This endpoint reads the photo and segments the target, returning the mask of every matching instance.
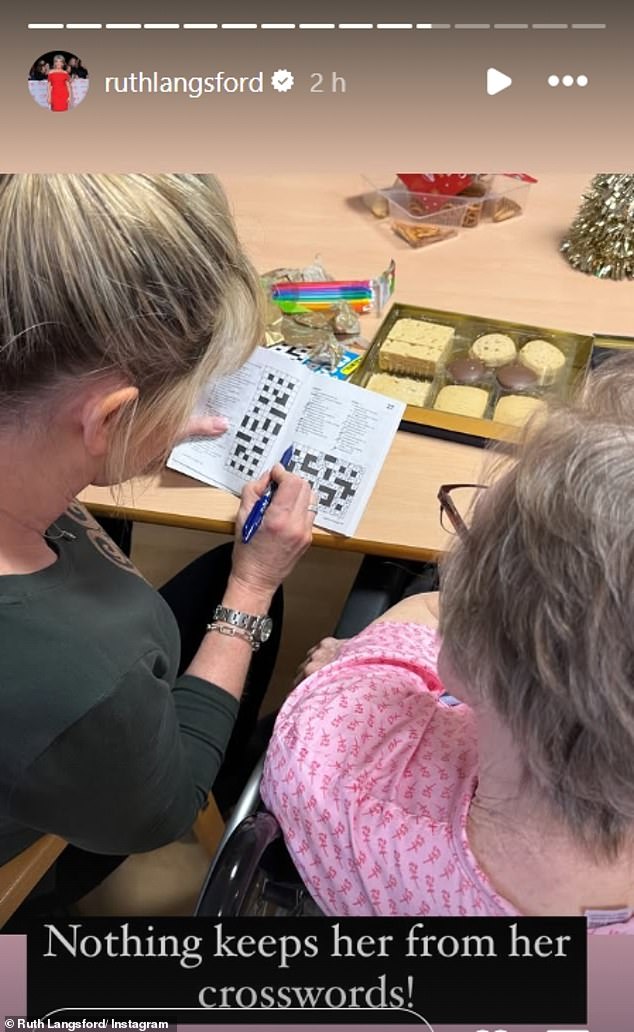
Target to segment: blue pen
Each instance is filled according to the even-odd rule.
[[[242,532],[242,539],[243,543],[247,543],[259,528],[263,520],[265,514],[272,500],[278,485],[272,481],[262,497],[255,503],[244,524]],[[293,446],[291,445],[285,451],[280,460],[280,464],[287,470],[293,457]]]

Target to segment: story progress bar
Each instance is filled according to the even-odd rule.
[[[149,23],[135,22],[121,23],[69,22],[36,22],[26,24],[29,30],[225,30],[370,30],[393,31],[430,30],[498,30],[504,31],[527,30],[607,30],[607,24],[603,23],[532,23],[456,23],[452,24],[436,23],[224,23],[187,23],[155,22]]]

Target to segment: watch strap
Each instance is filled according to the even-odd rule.
[[[269,639],[272,628],[272,619],[267,615],[254,615],[241,612],[219,604],[215,609],[213,617],[213,623],[220,623],[243,630],[251,636],[253,640],[262,643]]]
[[[252,631],[256,628],[258,623],[262,618],[220,605],[218,605],[214,611],[213,620],[227,624],[231,626],[241,628],[248,631]]]

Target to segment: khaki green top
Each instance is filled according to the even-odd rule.
[[[62,538],[51,544],[58,556],[51,567],[31,575],[0,576],[0,864],[20,852],[44,833],[54,833],[85,850],[113,854],[149,851],[188,833],[217,773],[238,712],[238,701],[218,686],[188,675],[177,677],[180,654],[179,630],[170,608],[80,505],[72,505],[55,527],[72,532],[74,541]]]

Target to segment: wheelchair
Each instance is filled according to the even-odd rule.
[[[264,808],[259,792],[265,757],[264,752],[255,767],[226,825],[225,831],[211,864],[196,907],[195,916],[206,917],[257,916],[323,916],[304,885],[285,846],[280,827],[275,817]],[[436,564],[391,560],[380,557],[365,556],[334,632],[336,639],[353,637],[404,597],[420,592],[438,590],[438,574]],[[274,726],[270,719],[269,736]]]

